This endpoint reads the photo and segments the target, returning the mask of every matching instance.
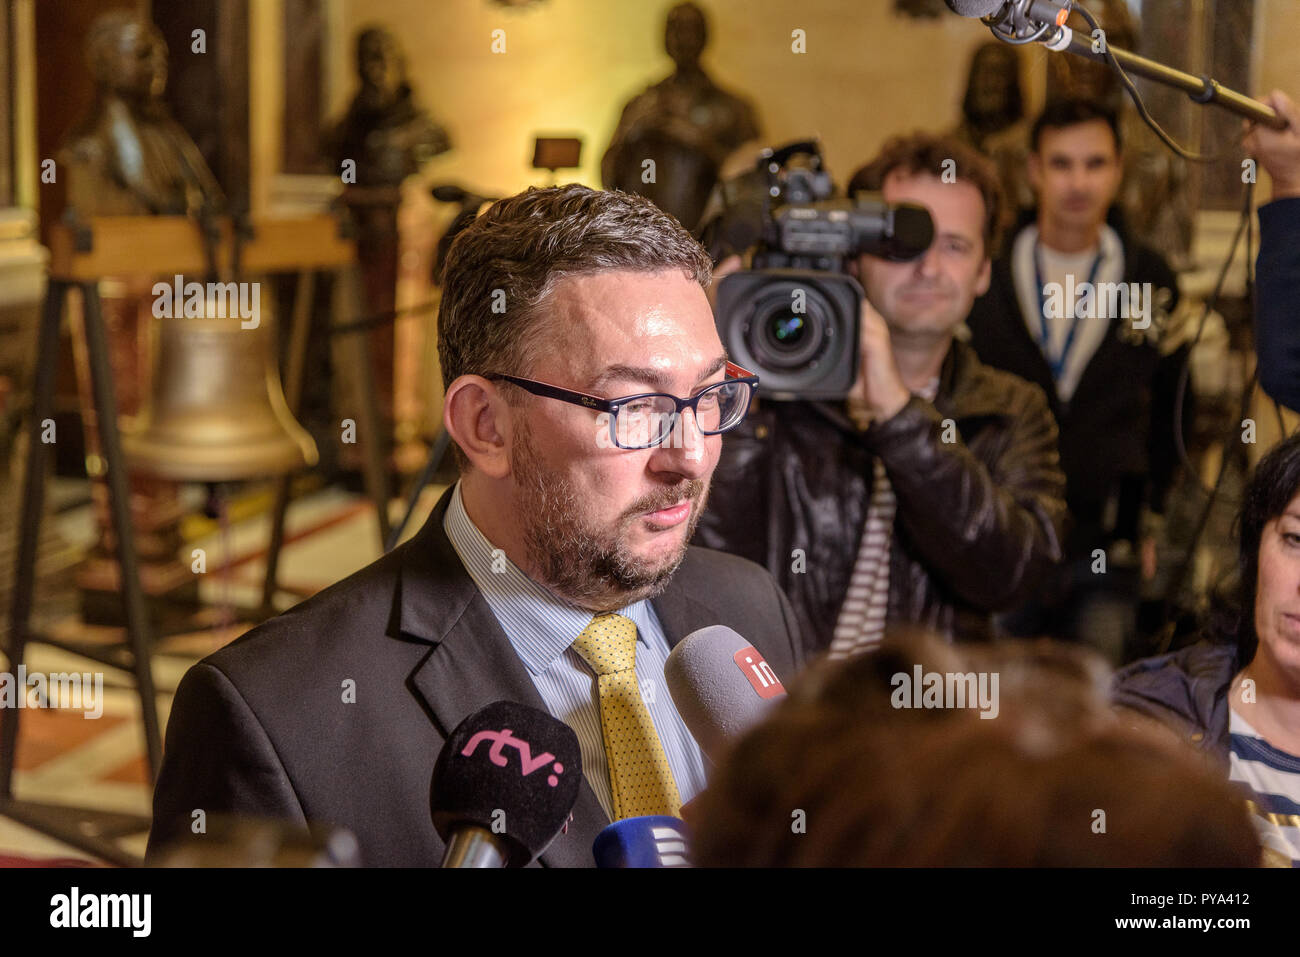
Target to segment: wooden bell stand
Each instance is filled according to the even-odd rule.
[[[114,386],[98,289],[100,279],[125,275],[204,276],[211,266],[196,222],[184,217],[100,217],[84,225],[58,224],[50,233],[50,276],[38,332],[29,446],[24,478],[7,659],[15,676],[29,642],[53,645],[133,674],[140,703],[151,783],[156,781],[163,753],[151,664],[152,643],[130,517],[126,464],[119,431]],[[69,291],[80,289],[95,412],[105,466],[120,585],[126,616],[126,642],[109,648],[76,645],[30,631],[40,518],[43,510],[48,446],[41,441],[42,422],[51,417],[60,328]],[[293,305],[284,392],[290,413],[298,415],[311,321],[315,272],[324,271],[334,275],[333,322],[362,315],[361,289],[354,242],[341,234],[341,220],[326,215],[254,223],[251,236],[241,233],[236,253],[236,229],[229,219],[220,220],[216,248],[218,273],[227,277],[237,257],[240,276],[297,272],[298,282]],[[114,839],[148,830],[150,818],[13,799],[12,785],[21,709],[0,710],[0,813],[115,864],[130,866],[141,862],[114,843]],[[367,492],[377,507],[381,545],[388,535],[386,476],[368,337],[359,336],[359,419]],[[269,611],[274,592],[291,480],[286,474],[277,479],[263,606]]]

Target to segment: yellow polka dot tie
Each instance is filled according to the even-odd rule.
[[[637,629],[633,621],[616,613],[596,615],[574,642],[574,649],[596,673],[604,744],[608,761],[615,820],[646,815],[680,816],[680,796],[655,726],[641,694],[635,668]]]

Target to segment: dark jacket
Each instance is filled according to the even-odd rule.
[[[989,638],[992,612],[1016,605],[1033,587],[1041,572],[1061,559],[1064,481],[1058,464],[1057,431],[1040,388],[982,365],[968,345],[955,341],[946,356],[934,405],[915,395],[899,414],[860,433],[838,404],[814,402],[772,402],[760,405],[738,429],[728,433],[696,541],[758,561],[774,574],[795,607],[810,655],[828,646],[849,584],[867,514],[875,457],[884,462],[897,502],[890,570],[888,623],[917,623],[958,639]]]
[[[253,630],[191,668],[178,687],[167,726],[164,758],[155,792],[149,858],[168,840],[189,834],[192,811],[277,819],[296,825],[319,822],[352,831],[366,866],[437,866],[445,850],[430,817],[432,769],[447,735],[468,715],[493,701],[508,700],[547,710],[528,673],[441,527],[451,492],[447,492],[416,537],[360,571]],[[699,627],[726,624],[751,641],[783,679],[793,676],[802,658],[793,612],[769,574],[747,561],[692,547],[664,592],[652,602],[670,647]],[[610,822],[584,779],[569,827],[539,859],[548,866],[593,866],[592,841]],[[355,702],[342,704],[342,682],[355,680]]]
[[[1133,336],[1129,321],[1119,316],[1110,319],[1110,331],[1089,361],[1068,404],[1059,399],[1048,363],[1025,325],[1015,287],[1010,256],[1005,254],[994,263],[989,291],[977,300],[967,321],[972,334],[971,342],[983,362],[1032,382],[1044,391],[1060,430],[1061,464],[1067,479],[1067,498],[1073,523],[1068,548],[1069,558],[1084,556],[1116,539],[1138,540],[1141,509],[1163,514],[1165,497],[1172,482],[1177,458],[1173,436],[1174,406],[1178,376],[1187,354],[1185,349],[1163,358],[1155,342]],[[1155,290],[1169,289],[1168,311],[1172,312],[1178,301],[1176,276],[1160,255],[1125,238],[1124,283],[1152,283]]]
[[[1178,651],[1133,662],[1117,673],[1113,681],[1112,699],[1115,704],[1136,711],[1173,729],[1226,774],[1230,757],[1228,692],[1233,678],[1243,667],[1235,644],[1203,640]]]
[[[1297,319],[1297,304],[1300,300],[1300,198],[1288,198],[1269,203],[1259,208],[1260,246],[1257,267],[1257,302],[1256,343],[1259,383],[1267,394],[1289,408],[1300,410],[1300,323]]]

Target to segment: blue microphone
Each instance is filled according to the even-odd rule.
[[[687,857],[687,842],[685,824],[681,819],[669,816],[653,815],[625,819],[612,823],[599,833],[593,844],[593,855],[598,868],[670,868],[691,866]]]

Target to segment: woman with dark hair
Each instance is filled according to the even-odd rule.
[[[1235,580],[1216,599],[1208,633],[1202,641],[1175,652],[1135,662],[1115,676],[1114,702],[1171,726],[1246,792],[1270,862],[1300,866],[1300,433],[1281,442],[1259,464],[1247,487],[1239,518],[1239,554]]]

